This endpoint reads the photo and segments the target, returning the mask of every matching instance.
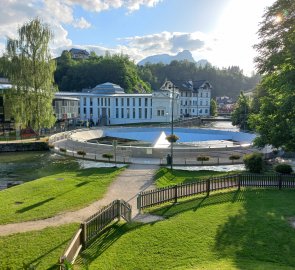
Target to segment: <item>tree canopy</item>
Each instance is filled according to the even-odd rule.
[[[57,69],[55,73],[55,79],[60,91],[80,91],[84,88],[92,88],[98,84],[109,82],[117,84],[124,88],[128,92],[136,92],[143,93],[151,91],[150,86],[141,79],[138,73],[137,66],[131,61],[127,55],[119,54],[112,55],[108,54],[104,56],[98,56],[92,51],[88,59],[72,59],[70,52],[64,51],[61,56],[62,57],[57,58]]]
[[[51,127],[55,122],[52,105],[52,101],[56,89],[54,86],[54,79],[53,75],[56,67],[54,61],[51,61],[51,58],[48,45],[53,36],[51,31],[48,26],[42,23],[39,18],[37,18],[27,23],[18,29],[18,39],[8,39],[5,53],[1,62],[1,70],[9,79],[12,84],[12,89],[5,94],[5,102],[11,110],[11,114],[17,123],[25,127],[30,126],[39,131],[41,127]]]
[[[257,96],[259,99],[254,102],[256,112],[250,116],[249,123],[260,135],[256,140],[256,144],[259,146],[270,144],[276,147],[282,147],[288,150],[295,151],[295,52],[295,2],[292,0],[277,0],[274,4],[267,9],[264,15],[259,31],[260,43],[255,46],[258,51],[259,55],[256,59],[257,66],[260,72],[264,75],[260,84],[257,89]]]

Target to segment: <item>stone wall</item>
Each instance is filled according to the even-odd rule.
[[[24,143],[1,143],[0,146],[0,152],[13,152],[30,151],[40,151],[49,150],[48,144],[45,142],[28,142]]]

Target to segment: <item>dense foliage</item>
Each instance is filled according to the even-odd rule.
[[[150,92],[150,86],[141,80],[138,74],[137,66],[125,55],[113,55],[107,54],[104,56],[97,56],[93,51],[88,59],[72,59],[71,53],[65,50],[60,57],[56,59],[57,65],[57,69],[55,73],[55,80],[58,85],[60,91],[80,91],[84,88],[92,88],[101,83],[109,82],[117,84],[124,88],[126,92],[139,92],[141,93]]]
[[[53,36],[48,26],[44,24],[37,18],[25,24],[18,29],[18,39],[8,39],[5,53],[1,60],[0,70],[10,81],[12,85],[12,89],[5,94],[5,99],[6,107],[10,109],[10,113],[17,123],[25,127],[29,126],[38,131],[43,127],[51,127],[55,122],[55,118],[53,112],[52,102],[56,89],[54,86],[54,79],[55,63],[51,60],[51,56],[49,50],[49,43]]]
[[[275,167],[275,171],[279,173],[286,174],[291,174],[293,171],[292,167],[288,164],[279,164]]]
[[[236,66],[221,69],[208,65],[204,67],[197,66],[193,63],[185,61],[172,61],[168,66],[161,63],[155,64],[148,64],[139,67],[141,78],[149,83],[153,89],[159,89],[165,80],[165,79],[184,80],[208,80],[213,86],[212,97],[221,96],[237,97],[242,90],[246,90],[254,88],[260,79],[260,75],[254,75],[250,77],[245,76],[240,68]]]
[[[108,82],[116,83],[122,87],[128,92],[148,92],[159,89],[166,79],[181,80],[207,80],[214,86],[213,97],[225,95],[232,97],[237,97],[241,90],[245,90],[253,88],[259,82],[260,78],[257,74],[250,77],[244,76],[243,72],[240,68],[235,66],[223,69],[219,69],[208,65],[204,67],[200,67],[193,63],[185,61],[173,61],[168,65],[160,64],[147,64],[143,66],[137,66],[125,55],[113,55],[107,54],[104,56],[97,56],[93,51],[88,59],[72,59],[71,52],[65,51],[61,55],[57,60],[57,69],[55,73],[55,80],[58,85],[60,91],[80,91],[84,88],[92,88],[98,84]]]
[[[262,154],[257,152],[256,153],[248,154],[244,156],[243,160],[246,168],[249,172],[254,173],[260,173],[263,169],[263,161]]]
[[[287,150],[294,151],[295,147],[295,94],[294,90],[295,84],[295,4],[293,0],[277,0],[274,4],[267,9],[264,15],[262,24],[259,30],[260,43],[256,47],[260,55],[255,59],[260,73],[264,75],[261,83],[257,89],[256,97],[253,103],[255,112],[250,116],[249,123],[260,135],[255,141],[258,146],[262,146],[270,144],[276,147],[282,147]]]
[[[235,109],[234,110],[231,116],[232,122],[233,125],[237,125],[238,126],[242,129],[245,130],[249,130],[248,121],[250,110],[251,104],[250,99],[243,94],[243,92],[241,92],[236,103]]]

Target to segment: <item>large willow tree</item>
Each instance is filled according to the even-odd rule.
[[[47,25],[42,23],[38,17],[18,29],[18,39],[8,39],[6,49],[2,63],[2,72],[8,77],[12,84],[12,89],[5,94],[5,103],[10,109],[10,113],[17,123],[24,127],[30,127],[39,132],[42,127],[50,127],[55,123],[55,119],[53,110],[52,103],[56,89],[54,85],[54,72],[56,68],[55,62],[51,60],[51,56],[49,50],[49,43],[53,36],[52,32]]]

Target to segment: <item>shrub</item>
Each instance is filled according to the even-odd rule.
[[[229,155],[229,160],[233,161],[232,162],[233,164],[234,160],[238,160],[242,157],[240,155],[234,154],[230,156]]]
[[[65,148],[60,148],[60,150],[59,148],[60,152],[67,152],[67,149]]]
[[[167,136],[166,139],[168,142],[173,143],[177,142],[179,139],[179,137],[174,134],[170,134],[172,135]]]
[[[113,154],[109,153],[106,153],[102,155],[103,158],[107,158],[110,163],[110,159],[113,158]]]
[[[286,174],[291,174],[293,171],[292,167],[288,164],[279,164],[275,167],[275,171],[279,173]]]
[[[204,161],[209,161],[210,157],[206,156],[199,156],[198,158],[197,156],[197,161],[201,161],[202,162],[202,166]]]
[[[77,153],[78,155],[82,155],[84,157],[86,154],[87,153],[83,150],[78,150]]]
[[[256,152],[254,153],[245,155],[243,159],[245,166],[248,171],[252,173],[259,173],[262,171],[263,167],[263,155],[260,153]]]

